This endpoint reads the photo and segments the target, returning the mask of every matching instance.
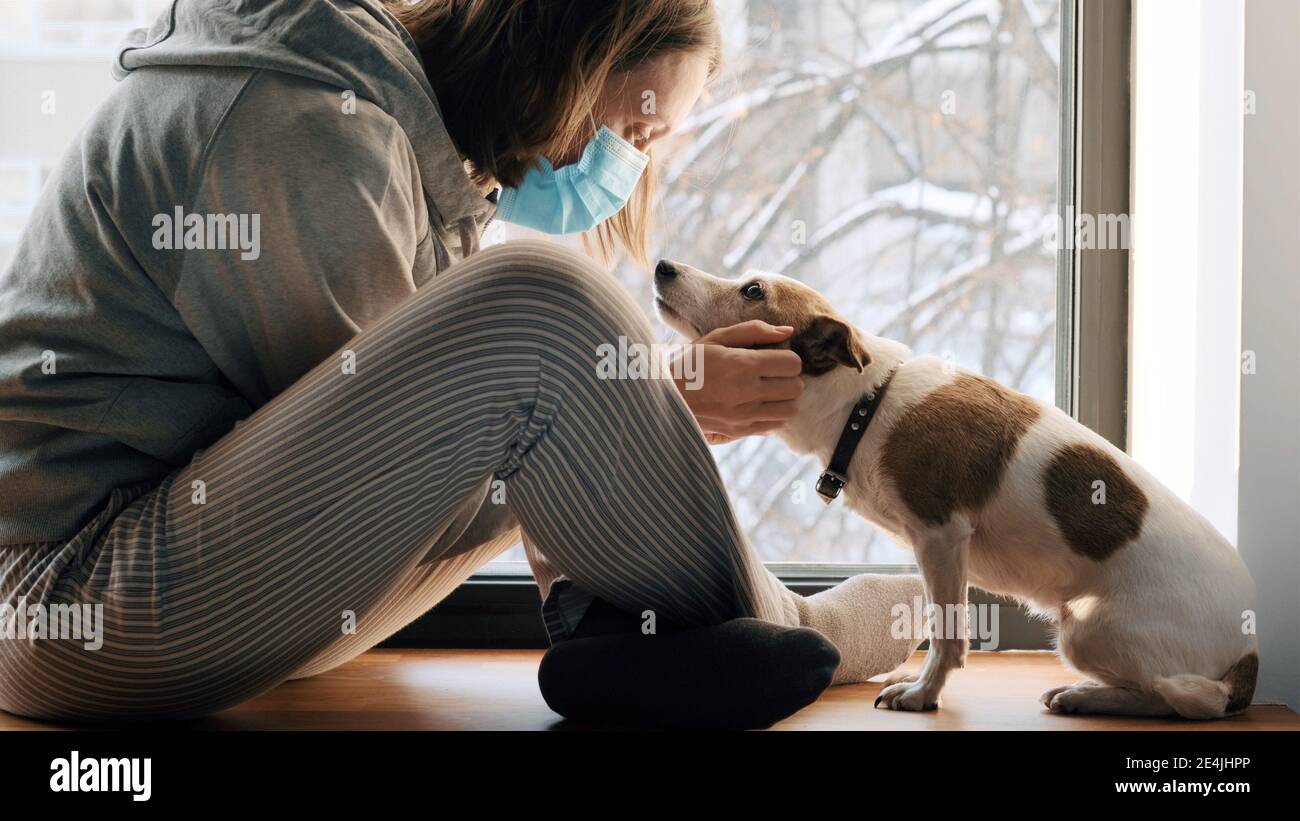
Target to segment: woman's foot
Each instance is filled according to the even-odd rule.
[[[546,652],[539,669],[539,686],[550,708],[570,720],[685,729],[754,729],[767,727],[813,702],[830,685],[841,657],[829,639],[813,629],[784,627],[752,618],[737,619],[713,626],[682,629],[642,635],[639,620],[598,599],[593,602],[573,638],[555,644]]]
[[[923,630],[916,629],[924,612],[925,593],[922,578],[917,575],[863,574],[848,578],[833,588],[796,600],[801,625],[815,629],[828,638],[840,651],[842,662],[835,674],[833,684],[859,683],[895,669],[907,661],[925,637]]]

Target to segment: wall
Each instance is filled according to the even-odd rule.
[[[1244,216],[1241,301],[1242,349],[1255,352],[1256,373],[1241,375],[1238,545],[1258,584],[1262,671],[1257,701],[1283,701],[1300,710],[1300,47],[1300,4],[1292,0],[1250,0],[1245,5],[1245,86],[1254,93],[1256,113],[1244,116]]]

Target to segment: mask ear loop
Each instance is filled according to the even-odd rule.
[[[595,121],[594,112],[589,110],[588,116],[593,128],[593,135],[583,144],[583,148],[578,157],[572,164],[576,165],[581,162],[582,156],[586,153],[587,147],[591,145],[599,135],[601,126]],[[554,161],[547,157],[547,161],[554,169]]]
[[[597,123],[593,111],[588,110],[588,117],[593,129],[592,135],[583,145],[582,150],[572,164],[579,167],[587,155],[589,149],[596,141],[600,135],[601,125]]]

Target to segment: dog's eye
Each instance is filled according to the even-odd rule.
[[[764,290],[762,284],[758,282],[752,282],[742,287],[741,294],[744,298],[753,301],[761,301],[764,297]]]

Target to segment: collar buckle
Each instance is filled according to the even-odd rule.
[[[822,473],[816,484],[816,491],[826,504],[830,504],[841,492],[847,482],[847,477],[828,469]]]

